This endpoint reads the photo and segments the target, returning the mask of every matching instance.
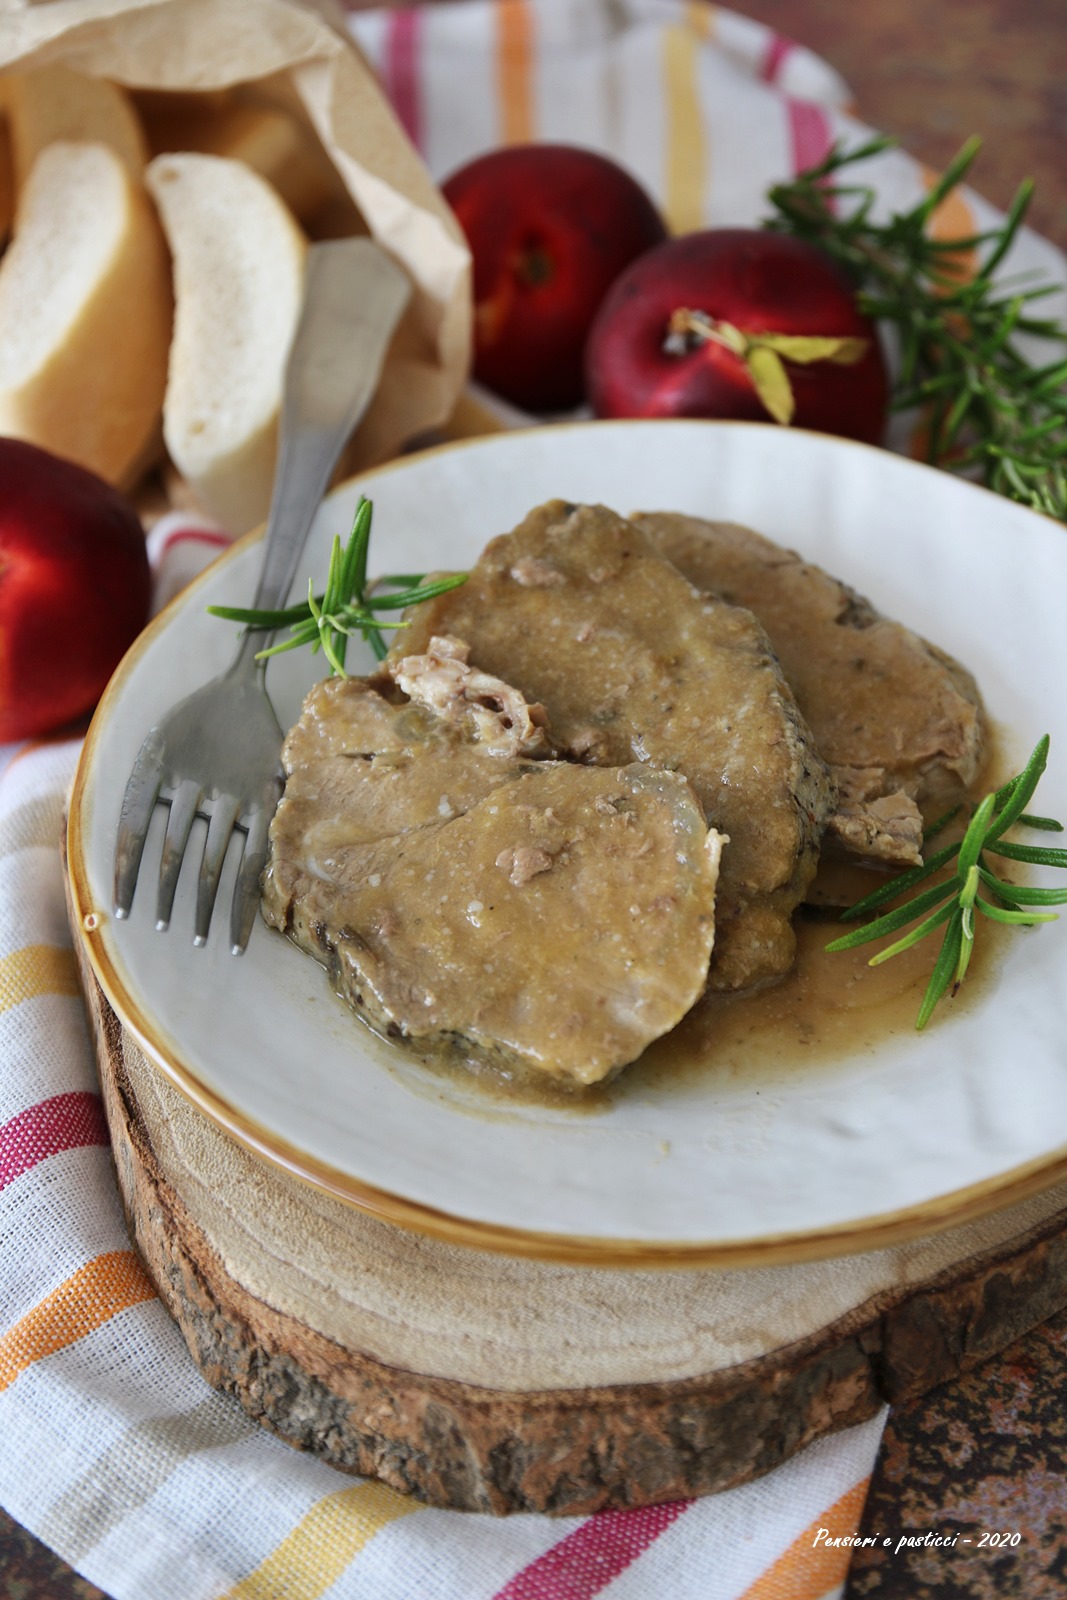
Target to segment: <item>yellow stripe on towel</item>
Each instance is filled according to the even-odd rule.
[[[132,1250],[103,1253],[75,1272],[13,1326],[0,1340],[0,1391],[6,1388],[35,1361],[61,1350],[102,1325],[119,1312],[155,1296],[155,1290]]]
[[[339,1491],[317,1502],[273,1552],[255,1569],[219,1599],[228,1600],[315,1600],[335,1583],[368,1542],[387,1525],[420,1508],[420,1504],[381,1483],[368,1481]]]
[[[674,235],[693,231],[706,225],[705,205],[710,172],[710,153],[698,79],[701,45],[713,35],[715,11],[712,7],[689,0],[685,23],[664,28],[662,63],[666,118],[666,138],[664,188],[664,207],[668,228]]]
[[[74,956],[70,949],[47,944],[34,944],[17,949],[0,961],[0,1013],[28,999],[47,994],[76,995],[80,993]]]

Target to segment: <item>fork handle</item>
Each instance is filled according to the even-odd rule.
[[[406,274],[369,239],[357,238],[316,244],[308,250],[304,302],[288,360],[280,428],[278,464],[265,536],[261,570],[252,606],[257,609],[280,609],[288,596],[311,525],[344,446],[364,414],[377,388],[388,344],[412,292]],[[245,632],[232,670],[248,667],[265,642],[263,633]]]

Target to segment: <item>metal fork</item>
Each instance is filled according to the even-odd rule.
[[[231,904],[230,941],[234,955],[245,949],[255,917],[270,825],[284,784],[280,759],[283,734],[265,688],[265,662],[254,658],[270,637],[245,630],[231,667],[178,704],[150,730],[134,763],[122,803],[115,856],[114,915],[121,920],[130,912],[150,822],[158,800],[170,805],[157,891],[156,928],[168,928],[176,889],[195,817],[207,817],[208,829],[197,884],[194,944],[206,943],[228,845],[235,830],[246,835]],[[278,609],[285,603],[307,535],[343,446],[362,417],[377,387],[388,343],[411,294],[404,272],[368,239],[354,239],[314,245],[308,251],[305,300],[286,369],[277,469],[253,608]]]

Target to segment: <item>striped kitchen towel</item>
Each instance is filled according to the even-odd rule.
[[[820,159],[830,146],[849,102],[848,89],[822,60],[745,17],[696,0],[469,0],[465,3],[367,12],[349,0],[351,32],[374,65],[409,137],[438,181],[476,154],[498,145],[541,139],[572,142],[600,150],[625,165],[661,204],[672,231],[756,222],[767,185]]]
[[[374,66],[401,122],[437,181],[493,146],[530,140],[568,141],[597,150],[624,165],[657,201],[673,233],[705,227],[760,225],[769,215],[767,188],[820,161],[837,141],[856,148],[874,132],[854,115],[848,88],[834,70],[810,51],[749,18],[702,0],[488,0],[369,11],[348,0],[350,29]],[[850,168],[850,181],[874,189],[873,219],[882,220],[921,201],[938,175],[902,150],[892,150]],[[1067,323],[1067,261],[1054,245],[1025,227],[998,273],[1060,287],[1041,304],[1041,314]],[[1002,223],[1002,214],[967,186],[950,193],[930,222],[935,238],[963,238]],[[891,418],[887,444],[903,453],[925,457],[926,432],[912,414]],[[524,420],[508,408],[499,408],[502,421]]]
[[[115,1600],[318,1600],[608,1600],[670,1595],[673,1600],[819,1600],[840,1592],[885,1418],[825,1439],[762,1480],[709,1499],[561,1521],[531,1514],[502,1519],[425,1508],[379,1483],[348,1479],[275,1440],[205,1384],[130,1246],[116,1188],[65,911],[59,837],[80,742],[62,738],[0,749],[0,1504]],[[177,512],[155,524],[148,539],[159,604],[211,560],[227,537]]]
[[[820,1441],[763,1479],[705,1500],[563,1521],[528,1514],[501,1520],[424,1508],[375,1482],[351,1480],[277,1442],[205,1385],[130,1248],[113,1176],[65,915],[58,831],[79,744],[69,738],[0,752],[0,1503],[114,1600],[312,1600],[653,1600],[825,1600],[841,1591],[885,1417]],[[844,85],[822,61],[746,19],[694,0],[466,0],[463,4],[352,14],[351,29],[378,69],[403,124],[437,178],[492,144],[535,137],[571,140],[605,150],[628,165],[661,203],[673,228],[759,221],[768,184],[812,162],[837,137],[860,138]],[[153,528],[151,545],[160,603],[212,554],[221,535],[172,516]],[[870,165],[883,211],[909,204],[931,180],[916,162],[897,152]],[[935,225],[949,234],[997,220],[992,209],[968,192],[944,208]],[[1016,258],[1063,285],[1067,272],[1053,247],[1027,233]]]

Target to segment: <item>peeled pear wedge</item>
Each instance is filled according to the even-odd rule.
[[[243,162],[271,184],[302,226],[309,225],[327,206],[347,203],[350,213],[355,211],[341,178],[310,126],[282,107],[238,101],[216,107],[197,104],[203,97],[182,98],[171,108],[156,102],[141,112],[152,153],[187,152],[209,154]]]
[[[164,438],[170,458],[205,509],[235,533],[245,532],[265,519],[270,502],[285,365],[302,304],[307,244],[303,233],[273,188],[241,162],[205,154],[179,153],[156,157],[146,170],[146,183],[156,201],[174,264],[175,320],[164,409]]]
[[[13,74],[5,80],[16,192],[20,191],[41,152],[51,143],[72,141],[106,144],[124,161],[132,176],[140,178],[148,158],[147,141],[131,99],[122,88],[108,80],[79,73],[63,65],[58,64]]]
[[[141,184],[109,145],[58,142],[47,145],[31,169],[19,200],[14,238],[0,261],[0,433],[23,439],[77,462],[115,484],[128,486],[159,449],[159,424],[165,388],[172,315],[169,261],[158,218]]]

